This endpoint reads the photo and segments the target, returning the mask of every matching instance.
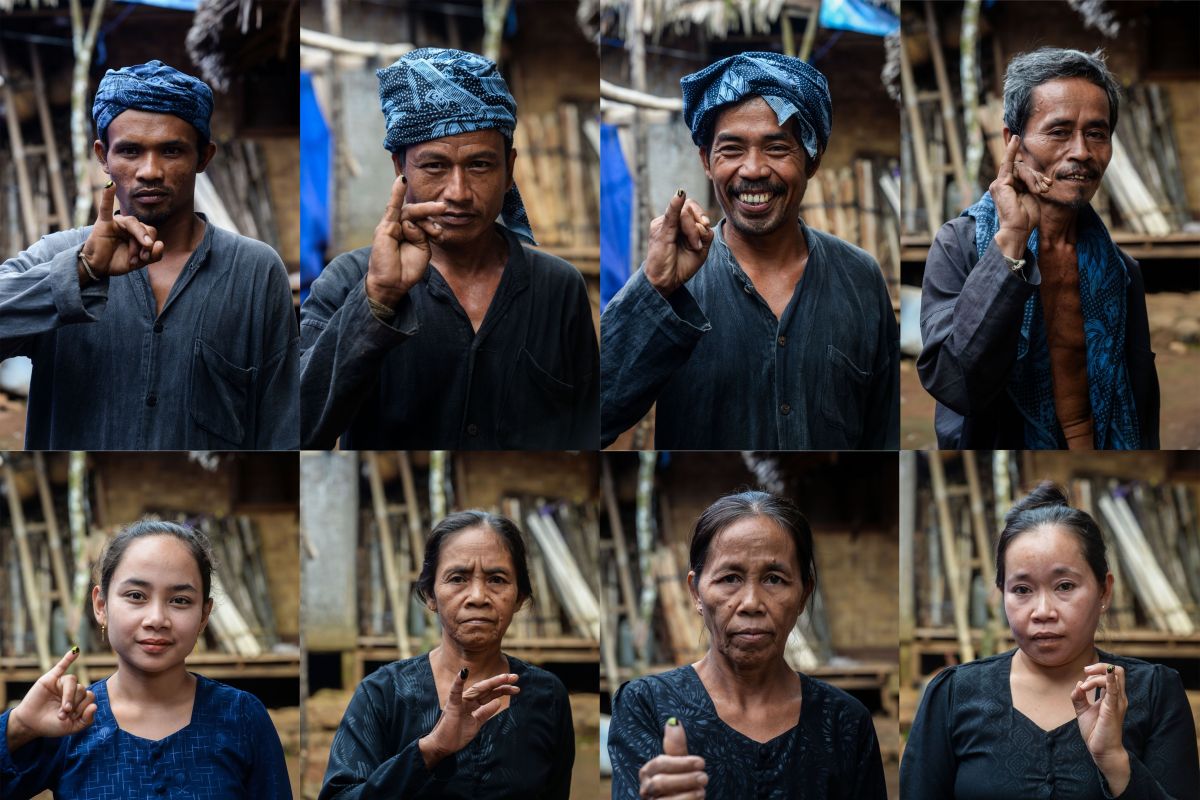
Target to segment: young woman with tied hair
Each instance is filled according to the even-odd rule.
[[[94,615],[117,658],[114,674],[85,688],[67,670],[80,654],[76,646],[34,684],[18,706],[0,717],[0,793],[7,800],[24,800],[50,789],[59,800],[171,798],[198,800],[290,800],[292,795],[280,740],[263,704],[252,695],[187,671],[185,661],[207,624],[212,607],[212,549],[204,533],[170,522],[142,521],[125,528],[105,549],[92,597]]]
[[[901,763],[901,797],[965,800],[1009,800],[1044,797],[1059,800],[1180,800],[1196,798],[1200,780],[1194,722],[1179,674],[1170,668],[1098,650],[1095,643],[1097,627],[1111,601],[1113,584],[1101,531],[1089,513],[1070,507],[1062,490],[1044,482],[1009,511],[997,546],[997,582],[1017,649],[941,671],[928,686],[909,735]]]

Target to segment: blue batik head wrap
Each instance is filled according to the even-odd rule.
[[[462,133],[491,129],[498,130],[511,146],[516,120],[516,103],[493,61],[479,55],[453,49],[421,48],[407,53],[387,68],[377,70],[380,101],[386,124],[385,148],[394,153],[411,145]],[[515,183],[504,197],[501,219],[505,226],[517,236],[535,245],[527,214]]]
[[[831,131],[832,108],[827,80],[820,71],[800,59],[771,52],[747,52],[720,60],[697,72],[681,79],[684,118],[692,132],[692,139],[699,147],[708,147],[717,115],[721,108],[753,96],[761,96],[775,113],[780,127],[793,117],[799,124],[802,143],[810,158],[815,159],[826,147]]]
[[[92,112],[98,138],[105,140],[108,126],[115,117],[128,109],[176,115],[194,126],[206,142],[210,137],[210,119],[213,107],[213,95],[209,86],[202,81],[168,66],[156,59],[147,63],[108,71],[101,80],[95,95]]]
[[[1099,217],[1089,204],[1079,212],[1076,247],[1081,308],[1083,314],[1089,394],[1093,420],[1095,449],[1142,449],[1135,401],[1125,358],[1126,319],[1126,295],[1130,277],[1120,253]],[[1045,318],[1038,291],[1025,302],[1015,359],[1006,389],[1025,421],[1025,446],[1029,449],[1063,449],[1067,446],[1056,414]],[[999,229],[999,216],[989,191],[962,214],[976,219],[976,253],[981,259]],[[1036,259],[1039,241],[1037,228],[1028,238],[1027,247]]]

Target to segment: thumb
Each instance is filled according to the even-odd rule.
[[[682,726],[675,717],[670,717],[664,727],[663,750],[665,755],[674,756],[684,756],[688,755],[686,735]]]

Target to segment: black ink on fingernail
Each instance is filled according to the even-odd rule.
[[[406,177],[403,175],[401,175],[401,180],[403,184],[406,184],[407,182]]]
[[[469,671],[467,667],[463,667],[459,674],[460,679],[464,680],[468,677]]]
[[[685,191],[683,188],[679,188],[677,192],[677,196],[680,197],[684,197],[685,195]]]
[[[80,649],[78,645],[73,645],[71,648],[71,653],[77,655],[80,653]]]

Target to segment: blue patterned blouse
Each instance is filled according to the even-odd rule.
[[[638,770],[649,760],[662,754],[663,725],[675,715],[685,729],[689,754],[703,756],[708,780],[705,796],[715,798],[750,798],[768,800],[886,800],[886,784],[877,737],[870,713],[859,701],[837,688],[801,673],[802,708],[796,725],[768,742],[759,744],[723,722],[693,666],[686,666],[661,674],[638,679],[623,685],[615,696],[608,745],[613,771],[612,800],[636,800],[639,796]]]
[[[575,752],[573,723],[567,690],[555,675],[508,655],[509,670],[516,675],[521,692],[511,698],[509,707],[486,722],[468,745],[429,771],[420,753],[417,741],[433,728],[442,711],[427,654],[387,664],[362,680],[342,719],[331,747],[321,800],[568,800]]]
[[[7,800],[25,800],[49,788],[59,800],[259,800],[290,800],[292,794],[279,737],[262,703],[252,695],[198,675],[191,722],[181,730],[155,742],[121,730],[112,714],[106,679],[93,684],[97,707],[94,724],[80,733],[58,739],[38,739],[13,752],[6,747],[8,712],[0,716],[0,795]]]

